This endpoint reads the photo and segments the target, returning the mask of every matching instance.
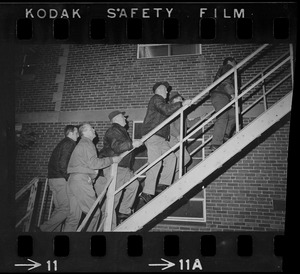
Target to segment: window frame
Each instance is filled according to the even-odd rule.
[[[138,44],[137,47],[137,59],[139,60],[146,59],[161,58],[180,57],[185,56],[202,55],[202,44],[185,44],[188,45],[197,45],[198,47],[198,53],[180,54],[171,54],[171,46],[178,45],[185,45],[183,44]],[[140,47],[145,47],[147,46],[151,47],[162,46],[167,46],[168,48],[168,55],[159,56],[149,57],[139,57],[139,51]]]

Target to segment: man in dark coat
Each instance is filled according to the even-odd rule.
[[[110,128],[105,133],[103,141],[103,147],[99,153],[99,157],[107,157],[118,156],[125,152],[142,145],[141,140],[136,140],[132,141],[126,129],[127,121],[126,122],[125,112],[113,111],[108,116],[112,124]],[[132,213],[132,207],[136,198],[139,185],[138,181],[136,179],[122,191],[115,195],[114,206],[115,210],[113,214],[112,229],[129,217]],[[122,159],[118,165],[116,184],[116,189],[120,188],[124,184],[130,180],[134,175],[132,169],[132,160],[133,154],[129,153]],[[103,191],[104,181],[98,180],[96,181],[95,188],[98,195]],[[111,170],[110,168],[103,169],[104,176],[107,180],[109,179]],[[117,207],[120,209],[116,212]],[[96,185],[98,181],[100,184]]]
[[[76,142],[79,136],[77,127],[72,125],[67,125],[64,130],[65,138],[56,146],[51,155],[48,165],[48,177],[50,190],[52,191],[55,208],[49,220],[45,222],[40,226],[40,230],[47,232],[59,231],[69,212],[69,200],[67,194],[67,182],[68,178],[67,169],[70,158],[73,151],[76,145]]]
[[[232,132],[235,125],[235,111],[233,107],[230,107],[218,116],[214,125],[213,138],[211,144],[211,149],[214,150],[221,146],[225,142],[231,137]],[[229,103],[234,97],[234,80],[232,74],[219,84],[216,88],[212,90],[210,94],[212,103],[214,107],[216,112],[217,112]],[[215,81],[235,66],[236,62],[234,58],[228,57],[223,61],[223,65],[219,69],[214,80]]]
[[[154,94],[149,101],[146,116],[145,116],[142,128],[142,134],[145,135],[151,131],[184,105],[190,105],[191,100],[169,104],[166,101],[167,93],[171,91],[172,89],[168,82],[158,82],[153,87]],[[159,193],[171,185],[176,165],[176,157],[173,152],[146,172],[145,184],[142,192],[139,198],[139,202],[137,206],[137,210],[150,201],[156,193],[156,182],[163,162],[163,167],[160,176],[160,180],[157,187]],[[170,125],[168,124],[158,131],[144,143],[147,147],[148,161],[149,164],[153,162],[171,148],[169,143],[170,137]]]

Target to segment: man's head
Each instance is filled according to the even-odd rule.
[[[236,60],[232,57],[228,57],[224,59],[223,64],[223,65],[227,65],[228,64],[232,66],[233,68],[236,64]]]
[[[168,93],[169,92],[173,89],[172,88],[169,84],[168,82],[157,82],[153,87],[153,91],[155,94],[159,94],[160,95],[164,98],[166,98]]]
[[[90,124],[86,123],[81,126],[80,125],[79,132],[80,137],[85,137],[91,140],[92,140],[96,137],[95,130]]]
[[[111,112],[108,116],[110,120],[112,123],[116,123],[124,127],[124,125],[125,127],[127,123],[126,121],[125,112],[121,112],[117,110],[118,111],[115,111]]]
[[[74,141],[78,141],[77,140],[79,136],[78,129],[76,126],[72,125],[67,125],[64,129],[64,133],[65,137],[68,137],[74,140]]]
[[[169,101],[170,103],[183,102],[184,99],[183,99],[182,95],[177,92],[175,92],[175,93],[171,95]]]

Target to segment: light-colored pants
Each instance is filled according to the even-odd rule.
[[[177,181],[179,177],[179,170],[180,158],[179,160],[180,154],[180,150],[179,152],[180,147],[176,150],[175,154],[177,159],[177,162],[175,170],[175,174],[174,181]],[[184,150],[184,166],[185,166],[190,162],[191,158],[191,156],[190,155],[185,146]],[[178,143],[180,139],[173,136],[171,136],[169,141],[170,147],[172,147]]]
[[[167,157],[160,161],[146,172],[145,186],[144,187],[143,192],[147,194],[154,195],[155,193],[157,177],[158,177],[162,165],[163,165],[158,184],[167,185],[167,186],[171,185],[173,178],[176,165],[176,156],[172,151]],[[147,148],[148,158],[148,163],[150,164],[162,155],[171,148],[169,142],[163,138],[156,135],[151,136],[145,143]]]
[[[131,209],[135,201],[139,185],[139,182],[136,180],[130,184],[122,191],[121,191],[115,195],[114,204],[114,208],[112,224],[112,229],[116,228],[117,223],[116,216],[116,209],[119,204],[119,212],[125,214],[131,214]],[[134,176],[133,172],[128,168],[118,167],[117,171],[116,188],[117,189],[124,185],[127,182]],[[111,167],[102,170],[105,176],[105,180],[100,176],[95,183],[94,187],[96,192],[99,197],[104,190],[105,185],[111,174]],[[103,212],[102,216],[104,216],[105,208],[105,202],[101,208],[102,214]],[[101,225],[103,220],[105,219],[101,219]]]
[[[224,111],[221,115],[218,116],[214,125],[213,138],[211,144],[212,145],[222,145],[225,134],[229,137],[230,137],[235,125],[235,110],[233,107],[229,107],[228,109]],[[230,102],[229,98],[225,95],[217,93],[213,93],[211,97],[211,100],[216,112],[220,110]]]
[[[184,166],[186,166],[189,162],[191,159],[191,157],[189,153],[186,148],[186,146],[183,151],[184,151]],[[179,138],[177,138],[173,136],[171,136],[169,141],[170,147],[172,147],[178,143],[179,142]],[[175,154],[178,160],[177,161],[175,173],[176,172],[179,170],[179,164],[180,150],[179,152],[180,147],[176,150]]]
[[[67,217],[69,213],[70,208],[69,205],[69,200],[67,194],[67,183],[65,179],[63,178],[57,178],[53,179],[49,179],[49,187],[52,192],[54,205],[55,207],[50,219],[43,223],[40,227],[41,231],[45,232],[49,232],[60,231],[62,223],[64,222]]]
[[[93,205],[96,200],[95,192],[92,185],[92,181],[90,177],[86,174],[75,173],[70,175],[67,186],[67,193],[69,198],[70,204],[70,212],[65,223],[64,232],[74,232],[77,230],[82,214],[83,213],[87,214],[90,209]],[[87,229],[87,231],[96,231],[96,226],[98,222],[100,215],[100,210],[98,209],[93,216]]]

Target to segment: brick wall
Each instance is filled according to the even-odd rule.
[[[151,94],[153,84],[157,81],[162,80],[166,80],[173,86],[173,90],[181,92],[188,98],[192,98],[205,88],[212,83],[215,75],[224,58],[230,56],[234,56],[239,62],[259,47],[257,45],[232,45],[228,44],[222,45],[210,45],[202,45],[202,55],[194,55],[181,57],[177,56],[170,58],[166,57],[162,58],[140,59],[136,59],[136,45],[116,45],[112,46],[102,45],[91,45],[88,47],[81,45],[71,45],[70,54],[63,97],[62,110],[74,110],[89,109],[94,110],[116,108],[137,108],[146,107],[148,101]],[[285,45],[276,46],[276,52],[271,51],[267,51],[260,55],[261,60],[258,59],[251,67],[248,66],[241,78],[243,84],[259,72],[266,67],[266,63],[281,55],[283,51],[289,48]],[[81,100],[80,93],[84,95],[84,100]]]
[[[157,225],[152,231],[246,231],[280,231],[284,230],[285,214],[285,210],[274,210],[273,204],[274,200],[286,200],[287,166],[287,158],[289,134],[289,121],[284,121],[276,131],[266,138],[262,138],[255,142],[256,147],[247,154],[243,158],[233,165],[224,173],[214,180],[206,189],[206,223],[197,225],[186,225],[182,224],[177,226],[171,225],[166,223]]]
[[[32,123],[30,124],[22,124],[22,130],[27,131],[34,131],[36,135],[36,141],[34,145],[29,149],[18,149],[18,152],[16,160],[16,189],[17,191],[21,188],[27,183],[34,177],[39,177],[43,182],[47,176],[47,171],[48,161],[50,157],[52,151],[55,147],[64,137],[63,131],[65,126],[70,123]],[[93,123],[95,122],[85,121],[91,124],[95,129],[99,137],[99,141],[97,147],[100,151],[102,144],[102,139],[104,135],[105,131],[109,126],[108,122]],[[78,126],[80,124],[71,123]]]
[[[239,62],[259,47],[259,45],[247,44],[236,45],[226,44],[202,44],[202,55],[179,56],[147,59],[136,59],[136,45],[81,45],[70,45],[62,102],[61,111],[82,110],[98,110],[116,108],[145,108],[152,93],[152,87],[155,82],[161,80],[169,81],[175,91],[181,92],[188,98],[192,98],[205,88],[212,83],[217,70],[225,57],[234,56]],[[55,78],[60,69],[58,59],[62,52],[62,48],[58,45],[46,45],[35,49],[38,65],[35,70],[35,79],[31,81],[16,80],[16,112],[53,111],[55,104],[52,100],[53,94],[57,89]],[[242,85],[266,67],[266,63],[269,63],[288,49],[288,45],[277,45],[275,51],[264,51],[251,67],[247,66],[241,76]]]
[[[23,63],[23,59],[25,55],[35,56],[31,62],[33,69],[29,71],[35,76],[33,80],[22,80],[27,77],[23,74],[23,79],[19,74],[17,79],[15,88],[16,92],[16,100],[15,104],[16,112],[31,112],[54,111],[55,102],[52,102],[53,94],[57,89],[57,83],[55,83],[56,74],[59,73],[60,68],[59,67],[58,58],[61,54],[62,50],[59,45],[42,45],[44,46],[19,47],[19,58],[16,57],[17,66],[19,73]]]
[[[138,60],[136,56],[136,45],[70,45],[61,104],[61,111],[93,110],[132,108],[145,108],[151,95],[153,84],[157,81],[164,80],[169,81],[176,91],[182,92],[186,98],[191,98],[211,84],[218,68],[225,57],[234,56],[239,62],[260,46],[246,43],[239,45],[223,44],[211,45],[207,44],[202,46],[202,55]],[[285,200],[286,182],[286,172],[289,123],[286,122],[242,159],[236,163],[207,188],[207,221],[205,226],[159,225],[153,230],[263,230],[284,229],[284,212],[273,211],[273,199]],[[57,45],[44,45],[37,48],[39,58],[35,79],[31,81],[16,80],[16,113],[26,113],[46,111],[54,111],[53,94],[58,89],[54,79],[60,70],[58,60],[62,53],[61,47]],[[49,122],[45,123],[23,123],[23,130],[31,129],[37,134],[37,141],[30,150],[19,149],[16,161],[16,191],[36,176],[45,179],[47,175],[47,165],[51,152],[55,146],[63,137],[63,127],[70,123],[59,122]],[[287,45],[278,45],[275,52],[269,52],[260,58],[241,78],[242,85],[260,71],[272,60],[281,55],[283,51],[288,49]],[[90,122],[96,129],[100,139],[98,149],[102,144],[102,136],[109,125],[107,121]],[[284,95],[290,88],[290,84],[281,86],[279,92]],[[211,105],[209,99],[203,105]]]
[[[289,123],[286,123],[284,126],[265,140],[257,140],[262,142],[253,150],[248,153],[245,157],[223,174],[207,188],[207,223],[211,229],[258,230],[282,230],[284,227],[284,211],[273,211],[273,199],[285,200],[286,183],[287,175],[287,160]]]

